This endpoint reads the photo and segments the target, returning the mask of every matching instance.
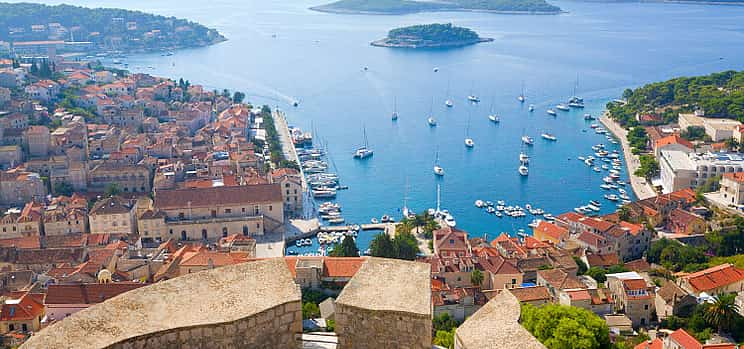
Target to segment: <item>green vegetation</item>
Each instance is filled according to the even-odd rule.
[[[73,187],[68,183],[66,182],[56,182],[54,185],[53,192],[58,195],[71,196],[74,191]]]
[[[578,267],[577,274],[578,275],[583,275],[587,272],[588,268],[588,267],[585,262],[578,257],[577,256],[573,256],[573,258]]]
[[[393,29],[388,34],[387,38],[371,43],[375,46],[417,48],[436,48],[462,46],[493,40],[480,38],[479,35],[472,30],[467,28],[453,26],[450,22],[449,24],[435,24],[417,25]]]
[[[435,221],[433,216],[429,215],[426,211],[411,218],[405,217],[401,221],[396,227],[396,232],[410,232],[415,229],[417,234],[423,233],[424,238],[428,239],[432,239],[434,230],[440,229],[439,224]]]
[[[408,260],[414,260],[419,252],[417,240],[413,234],[406,232],[400,232],[396,234],[395,238],[390,238],[390,236],[384,232],[377,234],[370,244],[370,255],[377,257],[392,258]]]
[[[263,119],[263,125],[266,132],[266,141],[268,142],[271,161],[277,168],[279,165],[288,161],[284,156],[281,146],[278,133],[276,129],[272,113],[270,107],[266,105],[264,105],[261,110],[261,116]],[[225,91],[229,97],[230,95],[229,91],[225,90]]]
[[[386,0],[341,0],[332,3],[311,8],[318,11],[341,13],[363,13],[386,14],[401,14],[432,11],[447,11],[468,10],[502,12],[527,12],[550,13],[559,13],[561,9],[542,0],[450,0],[444,1]]]
[[[116,183],[110,183],[106,188],[104,192],[104,197],[111,197],[117,195],[118,195],[122,192],[120,186]]]
[[[702,342],[711,338],[712,333],[721,332],[731,334],[734,339],[739,342],[744,341],[744,317],[738,314],[738,308],[734,301],[736,294],[720,294],[715,296],[715,300],[711,303],[705,303],[693,305],[679,316],[671,316],[661,321],[661,327],[673,330],[683,328],[698,340]]]
[[[37,33],[31,30],[32,25],[59,23],[66,28],[76,28],[73,32],[77,40],[84,41],[88,40],[101,47],[107,44],[114,37],[122,37],[124,48],[149,50],[150,49],[203,46],[224,40],[224,37],[215,30],[193,22],[173,17],[167,17],[120,9],[88,8],[66,5],[49,6],[40,4],[24,3],[0,3],[0,41],[19,41],[48,40],[47,32]],[[10,28],[25,28],[23,33],[12,33]],[[158,35],[145,35],[154,30],[159,30]],[[136,23],[136,26],[127,26],[131,22]]]
[[[459,324],[447,313],[442,313],[439,315],[432,318],[432,327],[434,334],[433,344],[452,349],[454,346],[454,333]]]
[[[643,127],[638,126],[631,129],[627,135],[627,139],[632,149],[631,151],[635,154],[637,154],[646,150],[649,139],[647,133]]]
[[[710,140],[710,137],[706,135],[704,127],[698,126],[688,126],[684,131],[683,129],[680,135],[683,138],[690,141],[701,141]]]
[[[330,255],[334,257],[359,257],[359,252],[357,246],[353,237],[347,236],[342,242],[342,243],[334,248]]]
[[[303,289],[301,293],[302,293],[302,307],[303,319],[320,318],[320,313],[319,304],[323,301],[329,297],[322,292],[317,290],[309,289]]]
[[[627,104],[612,103],[608,104],[608,108],[613,118],[622,125],[629,127],[637,124],[635,117],[637,113],[651,113],[660,114],[665,122],[676,121],[678,112],[690,112],[697,108],[702,108],[707,116],[734,119],[744,122],[744,72],[727,71],[704,76],[694,77],[681,77],[661,82],[652,83],[633,90],[629,89],[624,92],[623,98],[627,100]]]
[[[659,174],[660,169],[659,164],[655,157],[652,155],[646,154],[648,155],[642,155],[639,157],[640,165],[638,169],[633,173],[637,176],[645,178],[648,180]]]
[[[320,310],[317,304],[315,304],[310,302],[306,302],[302,304],[302,309],[303,319],[311,319],[320,317]]]
[[[611,348],[609,329],[604,321],[592,312],[582,308],[551,304],[538,307],[528,304],[522,305],[521,324],[549,349],[562,349],[581,348],[590,349]]]
[[[607,280],[606,276],[606,272],[604,268],[595,266],[588,269],[586,273],[589,276],[599,283],[603,283]]]
[[[660,264],[669,270],[674,272],[681,271],[692,272],[729,262],[744,267],[744,218],[735,217],[730,226],[706,234],[704,243],[698,246],[683,245],[675,240],[661,239],[653,242],[647,252],[647,262]]]
[[[474,269],[471,273],[470,280],[471,280],[471,284],[475,286],[481,286],[484,280],[484,276],[482,272],[478,269]]]

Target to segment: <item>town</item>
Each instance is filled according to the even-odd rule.
[[[504,233],[491,241],[447,224],[443,217],[412,215],[397,223],[385,222],[385,232],[376,237],[367,256],[359,253],[352,234],[343,234],[331,254],[315,256],[285,256],[285,242],[298,234],[317,234],[322,227],[306,211],[316,205],[310,196],[284,114],[280,110],[246,103],[242,91],[209,91],[197,84],[107,68],[93,61],[71,61],[52,56],[46,60],[0,59],[0,202],[3,206],[0,239],[3,263],[0,329],[5,347],[63,347],[100,347],[143,340],[165,346],[181,328],[239,321],[229,326],[259,331],[250,338],[263,341],[273,331],[272,347],[390,347],[395,344],[410,347],[503,348],[508,342],[539,348],[570,339],[565,333],[595,327],[580,339],[595,341],[586,348],[736,348],[744,339],[744,270],[742,264],[744,222],[739,209],[743,203],[744,161],[738,154],[720,152],[727,139],[741,137],[741,125],[696,113],[679,115],[678,126],[647,126],[640,168],[659,158],[660,168],[648,171],[648,183],[659,173],[662,188],[603,216],[567,212],[537,223],[531,234],[514,236]],[[193,305],[203,287],[225,299],[236,291],[220,284],[228,282],[254,292],[277,309],[241,303],[231,319],[178,317],[160,329],[138,327],[133,313],[121,309],[139,307],[149,322],[159,309],[179,313]],[[120,312],[116,332],[86,325],[85,321],[104,321],[110,312]],[[262,310],[276,314],[272,329],[247,325]],[[698,126],[711,140],[693,143],[684,138]],[[640,115],[639,123],[654,116]],[[556,325],[563,318],[574,323]],[[390,328],[383,336],[377,328]]]

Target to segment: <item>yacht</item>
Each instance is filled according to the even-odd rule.
[[[530,137],[526,135],[523,135],[521,139],[523,143],[530,146],[534,144],[534,140]]]
[[[466,137],[464,141],[466,147],[471,148],[475,147],[474,146],[474,142],[473,140],[469,135],[469,131],[471,115],[468,115],[468,120],[466,128]]]
[[[371,157],[373,154],[373,150],[368,148],[368,145],[366,133],[366,128],[364,128],[363,131],[364,144],[356,150],[354,154],[354,158],[361,159],[365,159]]]
[[[492,114],[488,116],[489,120],[494,123],[499,123],[500,121],[500,120],[499,116],[495,115],[496,114]]]
[[[547,112],[547,114],[554,116],[555,116],[558,114],[554,111],[556,110],[550,109],[548,109]]]
[[[575,96],[574,96],[570,98],[568,102],[568,106],[572,108],[583,108],[585,107],[582,98]]]
[[[528,108],[529,112],[533,112],[534,110],[534,105],[532,104],[530,104]]]
[[[466,138],[464,142],[466,147],[470,148],[474,147],[474,142],[472,138]]]
[[[469,95],[467,98],[470,102],[475,103],[481,102],[480,101],[480,100],[477,96],[473,95]]]
[[[444,176],[445,173],[443,168],[439,165],[439,160],[438,151],[437,151],[434,165],[433,170],[434,174],[439,177]]]
[[[447,99],[445,102],[445,106],[449,108],[453,107],[454,104],[452,100],[451,99]]]
[[[594,120],[597,118],[594,118],[591,114],[587,113],[585,114],[584,115],[584,120]]]
[[[570,109],[569,107],[564,104],[560,103],[562,104],[555,105],[557,106],[555,108],[562,111],[569,111]]]
[[[396,100],[394,102],[394,110],[391,117],[392,121],[397,121],[399,116],[397,110],[397,97]]]
[[[397,112],[393,111],[395,112],[393,112],[391,117],[392,121],[397,121],[399,116]]]
[[[557,141],[557,139],[553,134],[545,132],[541,135],[542,137],[543,138],[550,141]]]
[[[520,95],[518,96],[518,100],[520,103],[524,103],[526,99],[525,95],[524,82],[522,82],[522,86]]]
[[[528,176],[529,172],[529,171],[528,167],[523,164],[519,166],[518,171],[521,176]]]
[[[432,116],[430,116],[427,120],[427,122],[430,127],[434,127],[437,126],[437,122],[435,118]]]
[[[519,160],[520,162],[525,164],[529,163],[529,157],[526,153],[522,152],[521,152],[519,156]]]
[[[605,193],[604,198],[611,201],[618,201],[619,199],[619,197],[615,194],[606,194]]]

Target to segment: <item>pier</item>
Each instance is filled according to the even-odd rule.
[[[309,238],[314,236],[321,232],[325,233],[332,232],[345,232],[353,229],[357,225],[353,224],[351,225],[329,226],[320,226],[312,230],[290,236],[286,236],[286,242],[291,243],[299,239]],[[361,231],[378,230],[385,231],[388,235],[394,236],[396,223],[379,223],[377,224],[364,224],[358,225]]]
[[[303,191],[307,191],[307,184],[304,172],[300,163],[294,144],[291,137],[287,120],[285,114],[277,108],[272,111],[276,130],[279,136],[283,155],[287,160],[294,161],[300,168],[300,172],[302,180],[302,187]]]

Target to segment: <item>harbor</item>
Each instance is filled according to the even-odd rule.
[[[629,178],[633,192],[640,199],[646,199],[657,195],[652,187],[644,178],[633,175],[640,166],[639,157],[631,153],[631,148],[627,140],[627,131],[614,121],[610,119],[608,114],[605,111],[599,119],[599,120],[607,129],[620,140],[622,147]]]

